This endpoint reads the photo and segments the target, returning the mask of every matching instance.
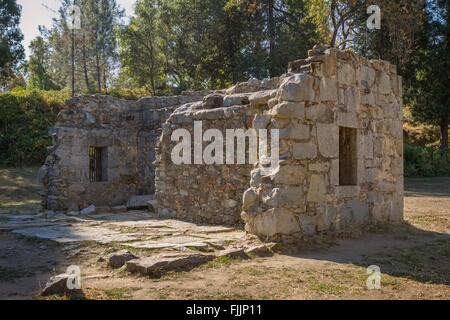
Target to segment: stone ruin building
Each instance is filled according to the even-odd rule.
[[[245,226],[246,231],[265,240],[301,239],[319,234],[340,233],[373,223],[401,221],[403,217],[403,181],[402,79],[397,73],[395,66],[386,61],[366,59],[352,52],[316,46],[307,59],[290,62],[288,73],[278,77],[261,81],[254,79],[208,94],[193,94],[184,96],[144,98],[138,101],[129,101],[103,96],[81,97],[70,100],[67,109],[61,112],[55,128],[51,130],[53,146],[41,173],[48,190],[44,198],[44,207],[57,211],[78,211],[91,205],[110,208],[125,204],[131,196],[154,194],[153,207],[160,217],[184,220],[198,223]],[[201,121],[204,130],[209,129],[280,129],[280,159],[276,167],[268,168],[266,163],[236,165],[176,164],[171,160],[171,153],[177,142],[172,139],[174,130],[183,129],[193,134],[194,121]]]

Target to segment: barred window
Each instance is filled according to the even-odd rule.
[[[345,186],[356,186],[357,184],[357,129],[344,127],[340,127],[339,134],[339,175],[340,185]]]
[[[108,178],[107,175],[107,148],[103,147],[95,147],[91,146],[89,149],[89,178],[90,182],[106,182]]]

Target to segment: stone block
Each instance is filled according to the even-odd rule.
[[[239,105],[246,105],[250,103],[249,100],[249,94],[236,94],[232,95],[228,95],[223,98],[223,107],[227,107]]]
[[[90,206],[80,211],[80,214],[83,215],[88,215],[95,214],[96,212],[96,207],[93,205]]]
[[[320,162],[318,163],[312,163],[308,165],[308,170],[311,171],[322,173],[325,173],[329,171],[330,169],[330,163],[328,162]]]
[[[351,112],[355,113],[360,111],[361,98],[360,94],[360,90],[356,87],[348,87],[344,92],[344,102],[346,109],[347,112]]]
[[[337,186],[339,185],[339,160],[337,159],[335,159],[331,161],[331,165],[330,169],[329,176],[330,185]]]
[[[256,114],[253,121],[253,128],[257,130],[263,129],[267,129],[267,128],[269,125],[272,118],[270,115],[264,115]]]
[[[312,175],[310,179],[310,182],[307,195],[307,202],[321,203],[325,201],[327,192],[325,179],[323,175]]]
[[[348,202],[348,206],[352,209],[352,212],[353,222],[360,225],[369,223],[369,207],[367,202],[360,201],[355,199]]]
[[[249,100],[250,104],[255,106],[266,105],[268,104],[268,101],[276,96],[277,90],[268,90],[264,91],[261,91],[254,93],[249,96]]]
[[[154,256],[131,260],[126,263],[126,268],[128,272],[135,273],[145,276],[151,276],[158,277],[170,271],[187,271],[214,259],[214,255],[206,254],[191,254],[187,255],[163,256]]]
[[[294,214],[288,210],[279,208],[280,209],[271,209],[263,213],[256,215],[246,222],[245,228],[247,232],[263,237],[273,237],[277,235],[292,235],[296,233],[300,232],[300,227],[298,222]]]
[[[301,120],[305,118],[305,104],[303,103],[288,102],[284,102],[277,105],[272,109],[271,108],[270,114],[278,118],[285,118],[290,119],[292,118]]]
[[[374,69],[366,66],[361,66],[359,74],[360,75],[360,79],[361,81],[365,81],[367,84],[369,89],[373,87],[375,83],[376,79],[376,74]]]
[[[339,112],[337,115],[337,125],[339,126],[351,128],[358,128],[358,121],[356,113],[349,113]]]
[[[291,126],[285,129],[280,130],[280,139],[302,140],[308,140],[310,137],[310,126],[308,125],[293,123]]]
[[[316,97],[315,87],[315,78],[310,75],[306,74],[297,74],[286,80],[280,87],[280,99],[284,101],[292,102],[296,102],[315,101]]]
[[[298,160],[313,159],[317,158],[317,145],[311,142],[307,143],[294,143],[293,146],[293,157]]]
[[[354,67],[347,63],[341,63],[338,68],[338,81],[340,85],[344,85],[349,86],[355,85],[356,79],[356,73]]]
[[[263,199],[266,204],[273,207],[277,207],[293,205],[304,203],[304,188],[301,186],[297,187],[287,187],[277,188],[273,189],[271,193],[267,198]]]
[[[377,79],[378,81],[378,92],[381,94],[390,94],[391,92],[391,85],[390,78],[385,72],[381,71],[379,72],[378,73]]]
[[[334,158],[339,156],[339,129],[337,125],[331,124],[327,124],[317,123],[317,136],[319,148],[319,151],[321,155],[327,158]]]
[[[252,188],[248,188],[244,193],[243,198],[243,210],[246,210],[252,207],[258,200],[258,196]]]
[[[261,244],[263,245],[254,246],[249,248],[245,250],[245,253],[250,256],[263,257],[270,257],[274,255],[272,251],[269,248],[267,244]]]
[[[128,201],[126,205],[128,211],[129,210],[133,210],[148,209],[149,207],[149,202],[155,199],[153,195],[143,195],[141,196],[132,196]]]
[[[358,135],[358,140],[359,144],[358,145],[358,149],[359,157],[366,159],[373,159],[374,155],[374,143],[373,145],[374,138],[372,133],[370,132],[369,132],[365,135]]]
[[[297,166],[293,165],[283,165],[278,167],[272,177],[273,182],[278,185],[302,185],[304,181],[306,174],[306,168],[302,166],[298,165]]]
[[[337,83],[335,79],[331,79],[323,77],[320,81],[320,93],[321,101],[325,101],[336,102],[338,98],[338,94]]]
[[[126,262],[137,258],[137,257],[127,250],[120,250],[120,251],[109,254],[107,258],[109,268],[117,269],[120,268],[126,264]]]
[[[336,208],[331,206],[324,206],[326,205],[322,206],[323,210],[319,210],[319,214],[317,216],[317,229],[319,232],[322,231],[327,231],[333,228],[336,218]]]
[[[335,190],[336,190],[336,197],[340,199],[347,198],[353,198],[358,197],[360,196],[361,188],[358,186],[337,186]]]
[[[302,233],[305,236],[312,236],[316,234],[317,228],[317,220],[315,216],[311,216],[303,214],[299,215],[299,220]]]

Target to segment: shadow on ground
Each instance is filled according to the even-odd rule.
[[[450,285],[450,236],[448,226],[450,219],[450,178],[421,178],[405,179],[405,217],[407,221],[402,224],[370,227],[368,234],[356,239],[338,240],[337,245],[327,249],[309,250],[293,255],[298,258],[333,262],[346,264],[350,263],[358,266],[365,267],[376,265],[380,267],[382,273],[397,277],[412,279],[424,283],[428,283]]]

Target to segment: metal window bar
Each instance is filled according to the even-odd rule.
[[[97,147],[89,147],[89,178],[90,182],[101,182],[103,177],[102,176],[102,149]]]

